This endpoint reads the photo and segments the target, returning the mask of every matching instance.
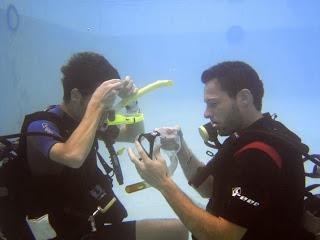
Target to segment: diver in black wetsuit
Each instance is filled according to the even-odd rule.
[[[301,154],[271,136],[250,133],[258,130],[266,132],[280,132],[296,142],[297,146],[301,143],[299,138],[282,124],[272,119],[269,114],[261,114],[262,98],[264,93],[263,84],[258,75],[253,68],[244,62],[235,61],[233,62],[224,62],[214,66],[203,72],[202,79],[205,85],[204,98],[206,105],[204,116],[209,119],[219,135],[228,137],[222,145],[214,158],[206,167],[196,158],[183,140],[181,148],[177,155],[183,170],[188,180],[193,184],[194,176],[209,172],[204,180],[196,189],[202,196],[210,199],[206,210],[199,208],[184,194],[170,177],[163,158],[157,148],[155,154],[156,161],[151,161],[137,141],[136,144],[141,162],[130,148],[129,155],[140,175],[150,184],[158,189],[163,195],[184,224],[192,232],[194,239],[230,239],[234,240],[273,239],[304,239],[302,225],[304,182],[304,170]],[[180,132],[168,127],[166,131],[175,131]]]

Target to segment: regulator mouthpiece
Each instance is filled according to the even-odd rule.
[[[216,149],[221,147],[221,144],[218,139],[218,135],[217,128],[210,122],[200,126],[198,130],[201,137],[204,141],[204,143],[208,146]],[[214,143],[209,143],[212,142]]]

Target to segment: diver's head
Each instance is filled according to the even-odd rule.
[[[88,103],[93,93],[99,85],[103,82],[107,80],[114,79],[120,79],[119,73],[117,71],[108,61],[105,57],[96,53],[90,52],[81,52],[73,55],[69,60],[66,65],[62,66],[61,71],[63,75],[62,80],[63,89],[64,91],[63,100],[66,105],[70,107],[72,112],[74,116],[73,117],[79,120],[83,117],[85,111]]]
[[[206,104],[206,109],[204,114],[205,118],[209,118],[211,122],[218,130],[219,135],[226,136],[231,134],[247,126],[261,116],[262,98],[264,93],[263,84],[255,70],[246,63],[238,61],[229,61],[227,62],[223,62],[208,69],[203,72],[201,77],[202,81],[205,85],[204,96],[204,100]]]

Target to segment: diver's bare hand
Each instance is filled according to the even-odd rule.
[[[131,80],[130,76],[126,76],[122,82],[123,82],[122,88],[119,91],[118,97],[119,96],[121,98],[125,98],[129,97],[135,93],[138,89],[134,84],[132,78]]]
[[[171,151],[172,150],[176,150],[177,152],[180,148],[181,144],[181,139],[180,139],[182,135],[180,126],[178,125],[177,125],[173,127],[167,127],[155,128],[155,131],[157,131],[160,133],[161,147],[162,149]]]
[[[111,79],[113,80],[108,80],[103,82],[95,91],[92,96],[89,102],[88,107],[97,107],[102,109],[105,110],[111,109],[112,106],[118,93],[120,88],[122,88],[124,83],[119,79]]]
[[[155,160],[151,160],[144,151],[138,141],[136,141],[135,144],[139,154],[140,158],[137,157],[130,147],[128,150],[128,154],[131,160],[134,164],[140,176],[148,183],[157,189],[162,190],[167,181],[170,179],[168,169],[164,158],[160,153],[160,146],[156,147],[154,152],[155,154]]]

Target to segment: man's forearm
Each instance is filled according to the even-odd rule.
[[[196,158],[196,157],[188,147],[184,139],[182,137],[181,139],[181,148],[179,152],[177,154],[179,161],[180,164],[187,179],[190,180],[190,179],[196,172],[199,167],[203,166],[205,165]]]
[[[74,168],[77,168],[81,166],[88,155],[92,147],[95,137],[97,128],[100,121],[101,116],[103,112],[103,109],[96,107],[88,107],[83,118],[78,126],[65,143],[58,143],[53,146],[50,152],[50,158],[55,161]]]
[[[177,154],[179,161],[179,162],[188,181],[195,175],[199,167],[201,167],[205,165],[196,158],[196,157],[188,147],[184,139],[182,137],[181,139],[181,148],[179,152]],[[206,197],[207,198],[211,196],[213,184],[213,177],[209,176],[199,187],[194,190],[196,190],[200,193],[202,197]]]
[[[221,239],[222,233],[222,228],[220,219],[210,214],[204,210],[196,206],[178,187],[170,178],[161,190],[160,188],[161,193],[186,227],[199,239]]]

